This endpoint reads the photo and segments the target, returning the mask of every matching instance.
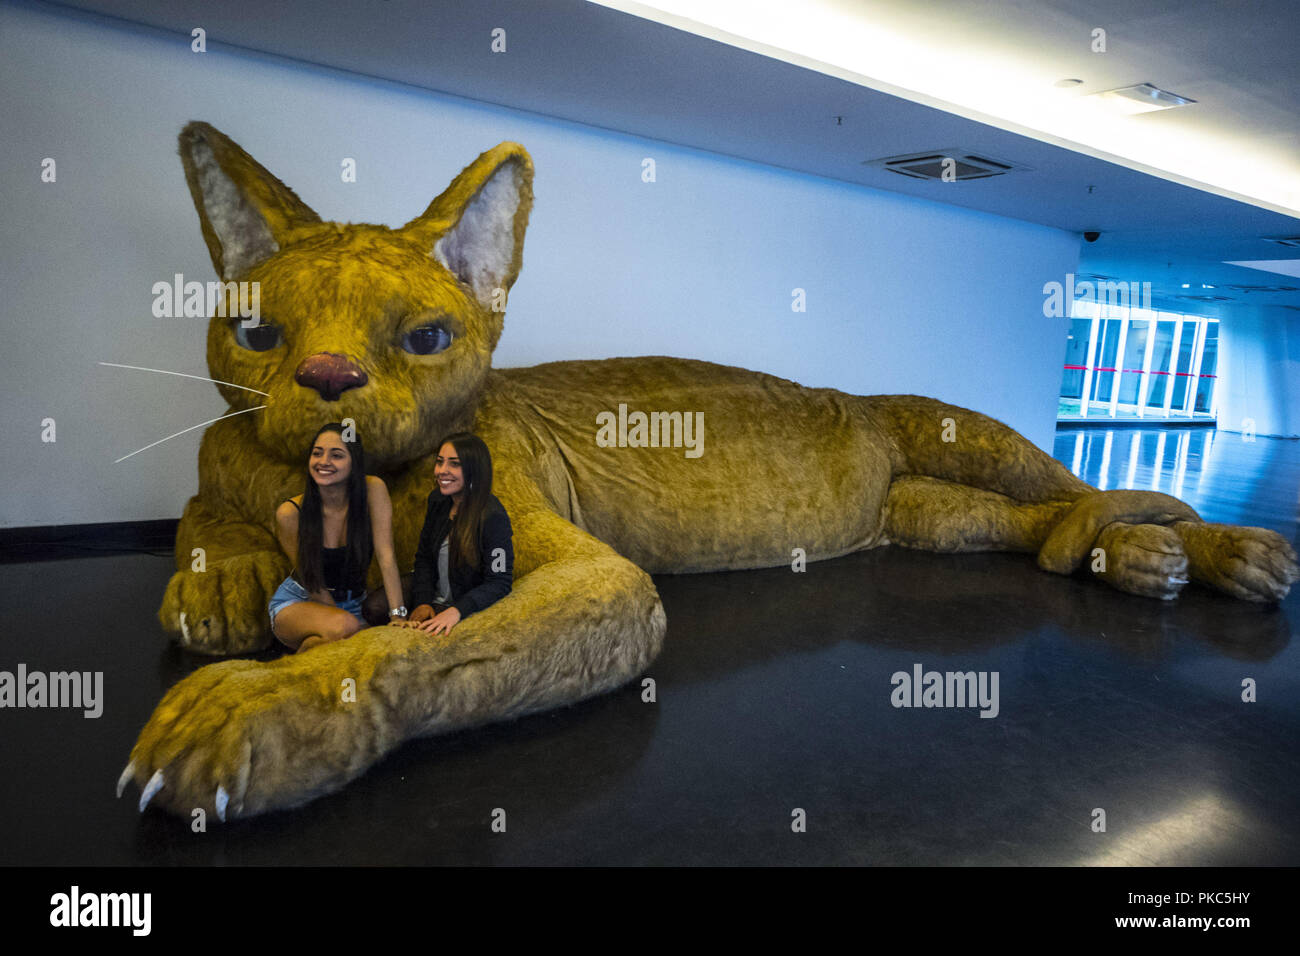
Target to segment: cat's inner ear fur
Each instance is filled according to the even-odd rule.
[[[522,198],[522,178],[517,163],[509,162],[499,167],[468,203],[458,222],[435,243],[433,256],[471,288],[477,301],[490,307],[495,289],[504,288],[515,256],[515,221]]]
[[[471,290],[477,302],[491,309],[499,302],[499,291],[508,291],[521,268],[523,240],[532,203],[532,163],[526,151],[518,144],[504,143],[484,153],[469,165],[421,216],[402,229]]]
[[[217,163],[210,146],[204,140],[194,144],[192,152],[204,208],[209,222],[220,244],[225,276],[232,278],[245,273],[255,265],[279,251],[279,247],[263,217],[255,210]]]
[[[207,124],[190,122],[181,132],[180,151],[188,182],[214,266],[223,278],[232,279],[244,275],[256,265],[278,252],[292,227],[307,222],[319,222],[319,217],[290,190],[226,136]]]

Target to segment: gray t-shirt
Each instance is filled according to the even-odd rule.
[[[435,596],[435,602],[441,604],[451,604],[451,599],[449,577],[449,537],[442,541],[437,560],[438,579],[437,592]]]

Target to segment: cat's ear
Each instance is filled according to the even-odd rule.
[[[500,303],[499,296],[510,289],[521,268],[524,237],[532,204],[533,166],[528,152],[518,143],[505,142],[485,152],[459,174],[447,189],[432,202],[423,214],[402,227],[402,232],[417,242],[471,289],[478,302],[489,309]]]
[[[206,123],[190,122],[179,134],[179,149],[189,188],[201,222],[202,232],[218,275],[227,280],[238,278],[286,245],[297,226],[320,222],[320,218],[299,197],[225,135]]]

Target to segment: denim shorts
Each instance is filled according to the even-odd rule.
[[[283,581],[269,602],[269,613],[273,635],[276,615],[286,607],[296,603],[311,600],[310,593],[291,576]],[[363,591],[348,591],[346,600],[336,600],[337,606],[355,616],[367,627],[362,612],[362,604],[367,592]]]

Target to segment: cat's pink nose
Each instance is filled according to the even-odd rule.
[[[298,384],[314,389],[327,401],[336,401],[345,390],[365,385],[368,380],[368,375],[343,355],[332,353],[319,353],[302,360],[295,373],[295,380]]]

